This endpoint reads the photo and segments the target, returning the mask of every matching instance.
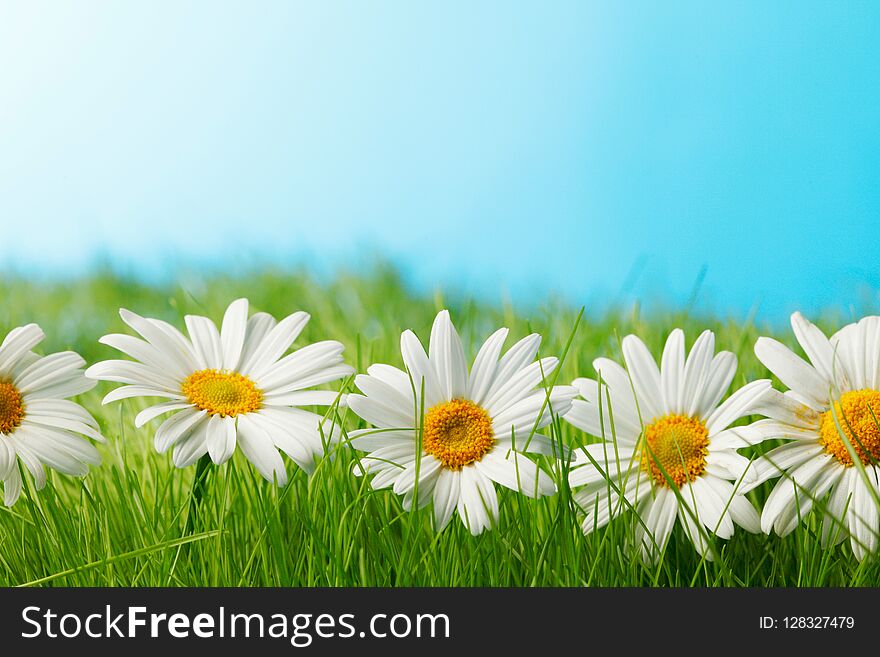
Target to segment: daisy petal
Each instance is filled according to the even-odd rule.
[[[482,488],[479,481],[483,476],[473,468],[466,467],[461,469],[458,509],[459,516],[472,535],[476,536],[492,526],[493,519],[489,514],[489,508],[481,494]]]
[[[160,352],[168,354],[175,360],[180,360],[184,365],[184,370],[191,372],[198,368],[198,364],[192,344],[180,331],[165,322],[153,319],[147,319],[125,309],[120,309],[119,314],[123,321],[142,336]]]
[[[434,507],[435,530],[439,532],[446,527],[458,505],[460,493],[460,479],[461,471],[443,469],[440,473],[434,491],[433,501]]]
[[[282,460],[270,437],[250,416],[246,414],[239,417],[238,422],[238,441],[243,453],[251,462],[265,479],[271,482],[276,482],[280,487],[287,484],[287,473]]]
[[[660,371],[654,359],[641,339],[634,335],[627,335],[622,342],[622,349],[627,368],[638,398],[642,416],[648,420],[663,415],[663,399],[661,391]]]
[[[29,324],[9,331],[0,348],[0,371],[5,372],[12,369],[19,360],[27,354],[44,339],[44,333],[37,324]]]
[[[791,325],[797,340],[810,360],[811,364],[826,383],[830,385],[835,379],[833,372],[834,351],[830,342],[823,332],[808,320],[799,312],[794,312],[791,317]]]
[[[219,465],[226,462],[234,453],[236,445],[236,423],[234,418],[229,416],[225,417],[214,415],[209,420],[206,429],[207,433],[206,438],[208,453],[215,464]]]
[[[666,412],[677,413],[682,413],[682,396],[685,360],[685,352],[684,333],[679,329],[674,329],[668,337],[664,349],[661,361],[661,388]]]
[[[501,358],[496,367],[494,380],[485,394],[486,398],[493,395],[498,386],[502,385],[515,373],[534,361],[541,343],[541,336],[537,334],[530,334],[513,345]]]
[[[197,425],[197,424],[207,416],[207,412],[198,410],[193,407],[191,410],[184,410],[176,413],[164,421],[157,430],[154,439],[154,444],[155,448],[160,454],[166,451],[179,440],[190,433]]]
[[[22,488],[22,479],[17,465],[10,470],[8,475],[4,480],[4,505],[8,507],[13,506],[19,498]]]
[[[509,452],[506,457],[493,451],[474,463],[476,469],[490,479],[506,487],[521,493],[529,497],[538,497],[548,495],[552,495],[556,492],[556,488],[549,476],[538,468],[534,462],[525,457],[514,452]]]
[[[220,335],[215,324],[207,317],[192,315],[188,315],[184,318],[191,338],[200,368],[205,369],[223,369],[224,365],[223,352]]]
[[[485,407],[484,400],[487,392],[493,383],[501,351],[508,335],[508,328],[501,328],[491,335],[483,345],[477,355],[470,373],[468,387],[467,397],[482,407]]]
[[[165,413],[175,410],[181,410],[185,408],[192,408],[192,404],[184,401],[170,401],[151,406],[138,413],[135,419],[135,425],[138,429],[151,420]]]
[[[681,399],[682,408],[686,415],[692,416],[696,414],[702,397],[702,393],[711,374],[711,365],[714,354],[715,344],[714,334],[707,329],[698,337],[686,359],[683,375]]]
[[[706,425],[710,435],[725,429],[738,419],[754,412],[755,404],[759,402],[770,388],[770,380],[756,380],[747,384],[735,392],[706,419]]]
[[[734,353],[723,351],[715,356],[710,365],[711,372],[696,401],[693,413],[696,417],[704,418],[708,417],[720,402],[734,378],[737,366],[737,359]]]
[[[220,335],[222,358],[222,368],[232,370],[238,366],[245,338],[248,318],[248,299],[242,298],[232,302],[227,309],[222,320]]]
[[[13,379],[13,384],[23,394],[35,392],[52,384],[63,378],[67,378],[73,372],[80,369],[85,363],[84,359],[78,354],[74,352],[61,352],[48,355],[39,359]]]
[[[408,330],[401,334],[401,353],[409,374],[412,378],[412,385],[418,397],[424,386],[425,408],[429,408],[443,401],[449,401],[445,397],[435,369],[419,340],[412,331]]]
[[[870,485],[877,489],[876,474],[873,467],[865,470],[870,482],[865,482],[861,476],[856,477],[852,484],[852,497],[849,510],[846,515],[846,523],[851,536],[851,546],[856,557],[859,561],[876,552],[878,541],[878,532],[880,532],[880,515],[868,487]]]
[[[6,480],[11,474],[12,469],[17,467],[17,462],[15,450],[7,440],[0,439],[0,480]]]
[[[830,382],[824,380],[817,370],[796,355],[786,346],[774,339],[766,337],[759,337],[755,345],[754,351],[759,360],[769,369],[789,388],[798,392],[817,404],[823,404],[830,396]]]
[[[466,394],[467,390],[468,372],[461,339],[451,321],[447,310],[442,310],[436,317],[432,327],[429,345],[429,358],[435,369],[442,394],[445,399],[451,399],[460,398]]]
[[[270,330],[261,341],[246,364],[243,358],[240,371],[254,379],[258,380],[273,366],[296,339],[308,323],[310,316],[304,312],[296,312],[282,320]]]

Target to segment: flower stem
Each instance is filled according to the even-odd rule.
[[[195,528],[195,523],[200,505],[205,493],[207,480],[211,469],[212,462],[209,455],[205,453],[198,461],[196,467],[196,472],[191,491],[189,509],[186,524],[184,530],[184,536],[191,534]]]

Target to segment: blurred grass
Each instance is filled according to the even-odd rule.
[[[712,564],[700,560],[681,530],[677,528],[660,564],[649,568],[622,548],[634,529],[631,517],[617,519],[606,529],[584,536],[566,486],[555,497],[532,501],[499,487],[501,515],[497,528],[474,539],[456,519],[439,536],[431,529],[431,508],[407,514],[391,491],[372,491],[364,480],[350,475],[353,455],[343,447],[324,460],[311,480],[289,463],[291,482],[281,490],[262,480],[240,454],[223,467],[213,468],[195,534],[187,537],[184,532],[194,468],[179,470],[152,449],[152,437],[159,419],[136,431],[132,418],[145,404],[137,399],[102,407],[99,400],[112,386],[103,384],[80,399],[99,421],[109,444],[100,447],[105,462],[81,481],[51,473],[49,485],[37,494],[28,486],[16,507],[0,510],[0,584],[168,586],[446,585],[455,586],[840,586],[877,584],[880,573],[876,562],[856,563],[847,544],[823,551],[818,542],[819,518],[815,515],[785,539],[737,532],[731,541],[717,543],[721,558]],[[449,307],[471,359],[484,338],[501,325],[511,328],[510,343],[534,330],[544,335],[541,355],[560,355],[580,309],[552,300],[531,308],[487,304],[459,296],[412,294],[394,270],[380,265],[369,275],[342,275],[320,282],[304,272],[261,271],[242,277],[188,278],[176,284],[149,285],[107,271],[68,282],[36,282],[8,276],[0,282],[0,332],[32,321],[41,324],[47,335],[41,353],[74,348],[90,362],[118,356],[96,340],[107,332],[129,332],[116,313],[120,306],[182,326],[184,313],[205,314],[218,321],[230,299],[248,296],[253,311],[264,310],[278,317],[306,309],[313,317],[296,346],[331,337],[345,343],[347,360],[361,372],[374,361],[401,365],[398,336],[407,327],[426,340],[436,311]],[[704,328],[715,330],[718,348],[735,352],[741,361],[734,387],[769,374],[751,352],[756,337],[769,331],[751,323],[678,312],[652,312],[649,318],[635,307],[594,312],[587,308],[558,381],[593,375],[591,361],[602,354],[620,360],[619,339],[636,332],[657,355],[672,327],[683,327],[690,344]],[[558,422],[551,431],[566,443],[584,442],[568,424]],[[762,504],[772,481],[749,495]],[[794,347],[789,330],[774,335]],[[354,417],[344,417],[348,429],[357,427]]]

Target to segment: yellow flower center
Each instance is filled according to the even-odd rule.
[[[261,407],[262,393],[251,379],[236,372],[226,372],[213,369],[205,369],[193,373],[184,380],[181,387],[184,395],[198,408],[212,415],[233,416],[254,411]]]
[[[427,412],[424,421],[423,448],[425,452],[434,456],[448,469],[457,470],[479,460],[492,449],[495,442],[491,419],[487,411],[472,402],[461,399],[455,399],[430,408]]]
[[[708,430],[704,423],[697,418],[674,414],[670,414],[655,420],[646,427],[644,435],[645,445],[642,453],[641,468],[650,475],[658,485],[668,485],[663,470],[679,489],[685,482],[692,482],[705,471],[709,443]]]
[[[0,382],[0,434],[11,434],[21,423],[25,414],[25,408],[22,395],[15,386],[8,382]]]
[[[854,464],[835,422],[835,415],[840,428],[845,434],[854,450],[864,465],[880,462],[880,405],[880,392],[868,389],[841,393],[839,401],[834,402],[834,415],[830,409],[822,414],[820,424],[819,441],[828,453],[832,455],[842,464],[848,467]]]

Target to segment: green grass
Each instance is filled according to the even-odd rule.
[[[37,494],[29,485],[14,508],[0,510],[0,584],[147,586],[350,586],[644,586],[840,586],[877,584],[880,570],[876,561],[856,562],[847,544],[823,550],[818,541],[819,518],[815,514],[788,537],[752,535],[739,529],[732,540],[716,544],[721,557],[712,563],[701,560],[678,527],[658,565],[647,567],[623,548],[635,525],[631,515],[617,519],[607,528],[585,536],[565,485],[555,497],[533,501],[499,487],[501,515],[497,528],[472,538],[456,518],[439,536],[431,527],[431,508],[407,514],[391,491],[372,491],[365,480],[350,475],[354,456],[343,446],[322,462],[311,479],[288,462],[292,480],[281,490],[263,480],[239,453],[226,466],[210,468],[204,500],[191,533],[185,531],[195,468],[175,470],[169,456],[155,453],[151,439],[159,420],[137,431],[132,420],[144,403],[134,399],[102,407],[99,400],[113,386],[105,383],[79,399],[98,419],[109,444],[99,447],[105,461],[82,480],[51,474],[48,486]],[[200,313],[218,320],[229,300],[247,295],[254,310],[265,310],[279,317],[303,308],[313,319],[296,345],[332,337],[345,343],[347,360],[361,372],[374,361],[401,365],[398,336],[407,327],[426,340],[436,310],[449,307],[471,358],[482,340],[501,325],[511,328],[511,342],[535,330],[544,336],[541,355],[560,355],[581,310],[553,300],[532,308],[488,304],[452,295],[417,296],[408,291],[394,272],[380,268],[367,277],[341,275],[330,281],[316,281],[304,273],[256,272],[241,278],[192,278],[174,285],[150,286],[107,273],[65,283],[38,283],[8,276],[0,285],[0,332],[28,322],[39,322],[48,336],[40,348],[44,353],[74,348],[90,362],[118,356],[96,340],[107,332],[128,332],[116,313],[120,306],[182,325],[183,314]],[[620,360],[619,339],[635,331],[657,355],[669,330],[681,325],[690,344],[704,327],[715,330],[718,348],[735,351],[741,362],[734,386],[769,375],[751,352],[756,337],[769,331],[745,322],[691,316],[684,312],[653,312],[649,318],[635,309],[595,312],[587,308],[561,370],[559,382],[593,374],[591,360],[602,354]],[[553,437],[570,444],[586,439],[565,423],[552,427]],[[763,504],[772,482],[749,494],[756,503]],[[793,347],[791,332],[781,329],[775,336]],[[359,426],[350,414],[343,419],[348,430]]]

